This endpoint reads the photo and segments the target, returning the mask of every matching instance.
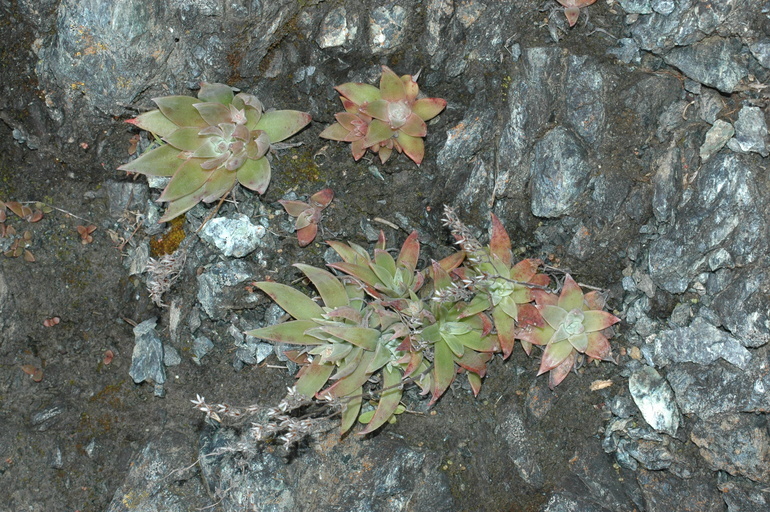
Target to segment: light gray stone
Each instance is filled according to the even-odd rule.
[[[675,437],[681,421],[681,415],[676,405],[672,389],[663,377],[652,367],[646,366],[633,373],[629,379],[629,390],[634,401],[649,425],[656,430]]]

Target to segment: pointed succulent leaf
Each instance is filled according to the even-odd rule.
[[[341,435],[350,430],[354,424],[360,412],[362,401],[363,390],[360,386],[359,389],[355,391],[345,405],[341,414],[340,436]]]
[[[512,296],[506,296],[508,297],[503,297],[495,309],[500,309],[504,312],[509,316],[514,319],[518,318],[518,307],[516,302]]]
[[[620,321],[620,319],[606,311],[593,310],[589,310],[582,313],[584,314],[583,325],[586,332],[600,331]]]
[[[531,325],[527,325],[517,330],[515,334],[516,338],[528,343],[538,345],[547,345],[555,333],[555,330],[549,326],[539,327]]]
[[[418,165],[420,165],[424,157],[424,140],[420,137],[414,137],[400,131],[397,140],[404,153]]]
[[[298,132],[308,124],[311,120],[311,116],[307,113],[291,110],[277,110],[264,113],[257,124],[254,129],[262,130],[268,134],[271,144],[282,141]]]
[[[511,279],[522,282],[529,282],[536,275],[539,268],[542,264],[542,260],[533,258],[529,258],[521,261],[512,267],[509,276]]]
[[[464,354],[464,346],[461,341],[459,336],[454,335],[450,333],[444,333],[442,332],[441,336],[443,340],[450,349],[455,356],[460,357]]]
[[[543,353],[538,376],[556,367],[566,359],[574,352],[574,348],[567,340],[556,343],[552,343],[547,345]]]
[[[389,123],[390,117],[388,108],[390,104],[390,102],[384,99],[380,99],[373,101],[360,108],[360,112],[368,116],[384,122]]]
[[[357,264],[365,264],[368,259],[368,254],[362,257],[360,253],[350,246],[344,243],[332,240],[326,242],[342,259],[345,262]]]
[[[200,166],[202,159],[194,159],[190,158],[181,165],[161,195],[158,201],[172,201],[193,193],[202,187],[210,176],[211,171],[203,170]]]
[[[588,339],[588,345],[585,350],[585,354],[595,359],[600,360],[615,362],[613,358],[612,359],[611,348],[608,340],[602,333],[598,332],[589,332],[586,334]]]
[[[325,343],[322,340],[305,334],[307,330],[317,327],[316,323],[310,320],[292,320],[287,322],[248,331],[245,333],[251,336],[276,342],[303,345],[319,345]]]
[[[341,361],[337,363],[338,369],[330,378],[330,380],[339,380],[348,376],[354,372],[359,365],[365,352],[362,348],[351,345],[352,348],[348,356],[347,356]]]
[[[460,267],[465,259],[466,255],[465,251],[458,251],[442,259],[438,263],[441,268],[447,272],[451,272],[451,271]]]
[[[316,238],[318,229],[318,224],[312,223],[299,229],[297,229],[296,234],[298,242],[299,247],[305,247],[312,243]]]
[[[396,102],[406,100],[406,91],[403,83],[399,77],[389,68],[386,66],[382,66],[382,72],[380,82],[380,92],[383,99],[392,102]]]
[[[475,373],[471,372],[466,372],[467,378],[472,390],[474,397],[478,396],[481,388],[482,382],[482,377]]]
[[[163,216],[158,221],[158,223],[162,223],[167,222],[188,211],[200,202],[204,193],[200,188],[198,191],[170,202],[166,209]]]
[[[232,123],[233,121],[230,109],[221,103],[211,102],[205,102],[203,103],[197,103],[193,104],[194,108],[198,111],[201,117],[205,120],[207,124],[214,126],[224,123]]]
[[[245,187],[260,194],[264,194],[268,186],[271,179],[271,170],[269,160],[265,157],[254,160],[248,158],[241,167],[237,170],[236,175],[238,182]]]
[[[502,223],[495,214],[491,214],[491,233],[489,246],[491,254],[497,257],[504,265],[510,267],[512,258],[511,247],[511,241],[509,236]]]
[[[581,288],[568,273],[565,277],[561,292],[558,301],[558,306],[568,311],[575,309],[582,309],[584,296]]]
[[[405,89],[406,97],[407,101],[412,102],[416,99],[419,93],[419,87],[417,83],[418,78],[420,73],[419,72],[415,75],[403,75],[400,77]]]
[[[574,6],[564,8],[564,13],[570,27],[574,26],[577,22],[580,12],[579,8]]]
[[[503,358],[506,359],[510,356],[513,350],[516,336],[515,325],[515,319],[504,313],[502,310],[494,309],[492,313],[493,320],[498,333],[498,340],[503,354]]]
[[[334,191],[330,188],[326,188],[317,192],[310,197],[310,202],[323,208],[327,207],[332,201],[334,197]]]
[[[579,334],[570,336],[568,339],[571,345],[580,353],[584,353],[588,346],[589,342],[586,333],[581,333]]]
[[[374,254],[374,259],[375,265],[383,268],[387,274],[391,276],[395,275],[396,271],[396,262],[390,254],[386,251],[382,249],[375,249]]]
[[[416,115],[412,113],[407,119],[406,121],[399,129],[401,133],[414,137],[425,137],[427,133],[427,126],[423,120]]]
[[[373,287],[381,282],[379,278],[369,267],[346,262],[340,262],[338,263],[329,264],[330,267],[348,274],[359,279],[366,284]]]
[[[203,196],[201,200],[205,203],[209,203],[220,199],[226,194],[230,192],[236,183],[236,173],[229,171],[223,166],[211,172],[211,176],[201,189]]]
[[[344,286],[337,277],[325,270],[299,263],[293,265],[302,271],[310,280],[318,291],[326,306],[330,308],[337,308],[349,306],[349,300]]]
[[[368,351],[363,351],[360,359],[354,370],[347,376],[339,380],[327,388],[318,393],[319,398],[330,396],[336,398],[346,397],[356,392],[372,375],[366,371],[370,363],[374,356],[374,352]]]
[[[420,245],[417,231],[412,231],[403,244],[397,260],[397,264],[413,273],[415,272],[420,252]]]
[[[336,87],[335,88],[341,95],[348,99],[356,105],[361,106],[367,103],[375,101],[381,98],[380,90],[373,85],[361,83],[354,83],[346,83]]]
[[[401,372],[394,368],[385,368],[383,371],[383,389],[377,409],[373,417],[364,430],[359,434],[363,435],[371,432],[377,429],[388,421],[394,414],[398,406],[402,396],[402,390],[400,386],[401,380]]]
[[[434,286],[435,290],[441,290],[449,287],[452,285],[452,281],[450,275],[440,266],[438,262],[433,261],[432,266],[432,275],[434,282]]]
[[[331,325],[324,325],[319,328],[327,333],[367,350],[372,351],[376,348],[380,335],[379,330],[363,327]]]
[[[310,205],[304,202],[295,200],[279,200],[278,202],[282,205],[288,214],[293,217],[298,217],[307,210],[310,209]]]
[[[563,323],[567,316],[568,312],[561,307],[547,305],[540,308],[540,312],[543,318],[553,329],[557,329]]]
[[[369,147],[387,140],[388,139],[395,135],[396,131],[390,128],[388,124],[375,118],[370,124],[366,135],[363,140],[364,146]]]
[[[200,100],[204,102],[215,102],[228,105],[233,101],[235,91],[232,87],[219,83],[201,83],[201,87],[197,95]]]
[[[547,324],[540,313],[537,307],[532,304],[526,303],[528,304],[519,304],[518,311],[517,323],[522,326],[531,325],[542,327]]]
[[[289,286],[278,283],[264,281],[256,283],[256,286],[268,295],[282,308],[293,317],[299,320],[307,320],[315,318],[321,318],[324,313],[323,309],[314,301],[299,291]]]
[[[328,380],[335,366],[330,363],[320,363],[315,359],[310,365],[303,368],[300,376],[294,387],[297,393],[312,399]]]
[[[446,100],[439,98],[422,98],[417,100],[416,100],[412,106],[412,111],[424,121],[427,121],[437,116],[445,108],[447,104]]]
[[[562,363],[550,371],[549,376],[549,388],[554,389],[557,385],[563,381],[573,367],[576,359],[576,353],[572,352]]]
[[[551,305],[556,306],[558,303],[559,296],[547,290],[539,289],[533,289],[531,292],[533,298],[537,305],[540,307],[547,305]]]
[[[432,395],[429,405],[433,405],[444,393],[449,387],[454,379],[456,372],[453,353],[448,345],[444,341],[440,341],[434,344],[433,378]]]
[[[480,353],[472,351],[466,351],[462,357],[457,357],[456,360],[457,364],[463,368],[482,377],[486,375],[487,365],[488,361],[494,356],[489,353]]]
[[[163,145],[143,154],[138,158],[117,168],[120,170],[139,173],[152,176],[172,176],[184,161],[179,158],[180,153],[179,150],[169,145]]]
[[[134,125],[141,129],[148,131],[160,137],[165,137],[174,131],[179,128],[179,127],[166,117],[161,111],[156,109],[139,115],[136,118],[127,120],[126,122]]]
[[[342,141],[347,141],[350,133],[350,130],[346,128],[339,123],[334,123],[323,130],[319,135],[322,138],[333,140]]]
[[[200,101],[195,98],[187,96],[167,96],[152,99],[156,104],[164,115],[172,122],[180,127],[194,127],[203,128],[208,125],[200,115],[193,105]]]
[[[200,130],[196,127],[183,127],[176,130],[166,137],[164,139],[168,144],[182,151],[194,151],[207,141],[206,139],[198,134]]]

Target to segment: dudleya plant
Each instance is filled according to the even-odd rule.
[[[612,361],[609,341],[602,331],[620,320],[604,311],[599,292],[584,293],[570,276],[566,277],[559,296],[546,289],[551,279],[540,271],[541,260],[529,259],[514,264],[510,240],[499,220],[493,217],[491,243],[483,247],[448,208],[446,220],[463,250],[417,271],[420,247],[416,231],[406,239],[397,257],[390,256],[382,232],[371,257],[365,249],[353,243],[328,242],[343,260],[328,266],[344,275],[304,265],[296,265],[318,291],[319,299],[313,299],[293,288],[273,282],[255,283],[295,320],[250,331],[249,335],[272,341],[304,346],[305,357],[295,390],[304,396],[332,400],[342,405],[342,433],[350,429],[358,418],[367,425],[362,434],[375,430],[402,412],[403,387],[413,381],[434,403],[447,391],[458,374],[465,374],[474,394],[478,394],[490,360],[499,352],[508,358],[515,339],[521,340],[528,355],[533,345],[545,346],[538,374],[549,372],[552,389],[564,379],[582,353],[592,359]],[[363,399],[369,396],[377,401],[377,409],[360,417]]]
[[[267,154],[272,145],[286,139],[299,131],[309,123],[312,118],[307,113],[291,110],[279,110],[265,111],[261,102],[254,96],[220,83],[202,83],[197,99],[187,96],[169,96],[152,99],[159,109],[144,113],[127,122],[150,132],[162,140],[162,144],[119,168],[121,170],[156,176],[172,177],[158,200],[170,203],[160,222],[170,220],[187,211],[200,202],[213,202],[226,194],[238,183],[261,194],[265,193],[271,178],[271,168]]]
[[[357,162],[369,150],[378,154],[382,163],[386,162],[395,150],[404,153],[418,165],[423,161],[425,149],[423,138],[427,133],[426,122],[438,115],[446,106],[446,100],[439,98],[418,98],[419,90],[417,83],[419,74],[399,76],[386,66],[382,66],[379,88],[369,84],[359,83],[346,83],[336,87],[345,111],[335,115],[336,122],[325,129],[319,136],[333,140],[351,142],[352,155]]]

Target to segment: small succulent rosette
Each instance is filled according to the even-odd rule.
[[[202,83],[197,99],[189,96],[169,96],[152,99],[159,108],[140,115],[128,122],[155,135],[162,140],[162,144],[118,169],[147,175],[172,177],[159,200],[170,203],[160,222],[166,222],[189,210],[200,202],[213,202],[226,194],[238,183],[261,194],[265,193],[271,178],[271,169],[267,154],[272,144],[282,141],[298,132],[310,122],[311,118],[307,113],[291,110],[264,111],[263,105],[255,96],[240,92],[229,86],[217,83]]]

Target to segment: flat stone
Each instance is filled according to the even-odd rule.
[[[398,5],[392,5],[388,7],[378,7],[371,11],[369,15],[369,34],[370,38],[369,42],[371,51],[376,54],[395,49],[403,42],[409,23],[406,9]]]
[[[155,328],[157,322],[157,318],[152,318],[142,322],[132,329],[135,337],[135,343],[132,356],[131,366],[129,373],[135,383],[139,384],[145,381],[151,381],[157,385],[162,385],[166,380],[165,368],[163,362],[163,344]]]
[[[640,370],[633,373],[629,379],[629,390],[634,401],[641,412],[646,422],[654,429],[675,436],[681,421],[681,415],[676,405],[672,389],[663,377],[653,367],[645,366]]]
[[[690,45],[691,46],[676,47],[663,56],[667,63],[678,68],[687,76],[692,79],[726,93],[734,92],[738,84],[748,73],[747,69],[734,59],[739,53],[740,42],[734,41],[729,41],[722,38],[714,38]]]
[[[263,226],[253,224],[246,215],[236,213],[229,217],[216,217],[207,222],[199,234],[200,238],[216,248],[226,257],[242,258],[254,251],[259,245],[266,232]]]
[[[357,34],[357,27],[355,23],[348,19],[346,9],[341,6],[329,11],[322,22],[317,40],[318,44],[321,48],[328,48],[341,46],[354,40]]]
[[[728,146],[732,151],[745,153],[750,152],[758,153],[764,157],[770,155],[767,142],[768,138],[768,128],[763,111],[759,107],[743,106],[738,114],[738,118],[735,123],[735,137],[728,142]]]
[[[706,134],[704,143],[700,149],[700,158],[704,162],[721,149],[734,134],[735,130],[731,124],[722,120],[716,120],[713,125]]]

